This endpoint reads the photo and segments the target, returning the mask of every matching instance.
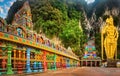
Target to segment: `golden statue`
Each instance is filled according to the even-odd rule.
[[[106,19],[106,25],[102,28],[101,35],[102,43],[101,41],[102,47],[102,60],[103,58],[103,51],[105,47],[105,51],[107,58],[108,59],[114,59],[115,53],[116,51],[116,57],[117,55],[117,47],[118,33],[117,29],[114,25],[114,24],[112,16],[110,16],[110,17]],[[103,39],[104,38],[106,39]],[[104,44],[103,45],[103,43],[104,43]],[[103,48],[103,46],[104,46],[104,47]]]

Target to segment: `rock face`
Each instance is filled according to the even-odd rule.
[[[119,18],[120,14],[120,7],[119,3],[120,5],[120,0],[95,0],[95,2],[87,6],[86,15],[87,13],[87,22],[91,24],[90,25],[94,31],[96,33],[100,32],[101,25],[102,26],[106,23],[104,22],[109,15],[111,15],[115,18],[114,19],[115,26],[118,26],[119,28],[120,22],[120,16]],[[85,26],[90,27],[88,25]]]
[[[118,16],[119,14],[119,10],[120,12],[119,8],[115,8],[115,7],[110,10],[107,8],[109,7],[107,7],[103,15],[111,15]]]
[[[119,8],[114,8],[110,10],[107,8],[106,7],[104,14],[103,12],[102,16],[98,17],[98,20],[96,14],[95,15],[95,10],[93,13],[91,17],[86,19],[87,24],[86,25],[87,29],[91,29],[96,33],[100,32],[100,28],[105,24],[105,19],[103,18],[107,18],[107,16],[113,15],[114,16],[114,20],[118,19],[116,20],[118,21],[114,21],[115,25],[116,26],[120,25],[119,20],[120,22],[120,18],[119,15],[120,17],[120,12]]]
[[[96,49],[98,49],[101,53],[101,45],[100,43],[102,42],[98,41],[97,42],[98,38],[100,41],[100,36],[101,28],[105,25],[105,21],[108,16],[111,15],[113,16],[114,20],[114,25],[117,26],[119,32],[120,30],[120,0],[95,0],[95,2],[91,5],[87,7],[88,9],[89,10],[85,11],[84,15],[86,19],[85,18],[86,24],[86,28],[88,32],[90,28],[91,28],[91,29],[94,33],[93,32],[93,36],[95,36],[96,40]],[[111,66],[111,64],[116,64],[113,62],[108,64]],[[88,37],[92,35],[87,34],[88,36]],[[118,54],[120,53],[118,50]],[[119,46],[118,48],[119,51]],[[119,45],[119,43],[117,44]],[[100,53],[99,54],[100,56]]]

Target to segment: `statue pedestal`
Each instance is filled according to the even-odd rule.
[[[117,61],[118,60],[113,60],[109,59],[108,61],[107,59],[107,67],[116,67]]]

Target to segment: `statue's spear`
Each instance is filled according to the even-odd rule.
[[[103,46],[103,27],[101,27],[101,56],[103,61],[103,55],[104,51]]]

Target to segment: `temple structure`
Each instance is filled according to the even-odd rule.
[[[100,57],[97,57],[95,45],[95,39],[93,38],[89,40],[88,41],[85,46],[85,49],[83,58],[81,60],[81,66],[92,66],[90,67],[95,66],[100,66],[101,65],[101,61]]]
[[[96,54],[96,49],[94,43],[94,41],[93,40],[89,40],[85,46],[85,51],[83,59],[84,58],[96,58],[97,57]]]
[[[17,35],[21,37],[24,37],[25,38],[29,36],[29,40],[30,39],[32,39],[30,37],[32,37],[31,34],[33,30],[32,16],[30,8],[28,1],[26,1],[23,5],[23,7],[16,13],[12,22],[12,25],[15,27]],[[28,32],[29,30],[29,34]],[[31,31],[31,32],[30,33],[30,31]]]
[[[31,11],[30,9],[29,2],[25,2],[23,5],[23,7],[16,13],[12,22],[12,24],[8,25],[1,17],[0,20],[0,75],[9,74],[25,73],[40,72],[47,71],[48,69],[53,70],[57,70],[55,69],[62,68],[75,67],[79,66],[79,58],[73,53],[71,49],[67,49],[62,46],[54,44],[54,42],[52,42],[47,38],[43,37],[41,34],[37,34],[37,33],[33,31],[33,27]]]
[[[26,1],[23,5],[23,7],[16,13],[12,22],[12,25],[21,25],[21,27],[27,30],[33,30],[32,16],[30,8],[28,1]]]

